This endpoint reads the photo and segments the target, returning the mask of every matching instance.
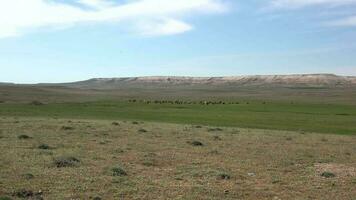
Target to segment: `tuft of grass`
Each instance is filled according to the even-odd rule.
[[[19,134],[18,139],[30,139],[33,137],[31,137],[27,135],[22,134],[24,135],[20,135]]]
[[[221,128],[209,128],[208,131],[211,132],[223,131],[223,129]]]
[[[32,198],[34,196],[34,192],[31,190],[21,189],[19,190],[15,192],[14,191],[14,196],[18,197],[19,198]]]
[[[23,178],[27,180],[33,179],[34,177],[34,175],[30,173],[25,173],[27,174],[23,174]]]
[[[80,160],[74,157],[60,157],[55,159],[54,158],[54,163],[57,168],[68,167],[73,167],[77,165],[79,162],[80,164]]]
[[[217,141],[221,141],[222,140],[221,137],[217,136],[213,136],[213,139]]]
[[[115,176],[127,176],[127,172],[120,166],[115,166],[117,167],[112,168],[112,175]]]
[[[39,149],[48,150],[52,148],[48,145],[46,144],[41,144],[38,146]]]
[[[223,180],[229,180],[231,177],[228,173],[224,172],[222,172],[218,174],[217,177],[218,179]]]
[[[203,146],[204,144],[202,142],[198,141],[194,140],[196,141],[188,142],[188,143],[194,146]]]
[[[69,126],[63,126],[62,125],[61,130],[74,130],[74,128]]]
[[[139,129],[138,132],[140,133],[144,133],[149,132],[147,130],[143,129]]]
[[[331,172],[330,172],[324,172],[320,175],[323,177],[328,178],[332,178],[337,176],[333,173]]]
[[[45,104],[39,101],[35,100],[36,101],[33,101],[29,104],[35,106],[41,106]]]

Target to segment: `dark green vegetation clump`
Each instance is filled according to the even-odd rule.
[[[231,177],[228,173],[222,172],[218,174],[217,178],[223,180],[229,180]]]
[[[80,164],[80,160],[74,157],[60,157],[55,159],[54,158],[54,163],[57,168],[68,167],[73,167],[77,165],[79,162]]]
[[[33,101],[29,104],[35,106],[41,106],[45,104],[39,101]]]
[[[208,131],[211,132],[223,131],[223,129],[221,128],[209,128]]]
[[[48,145],[46,144],[41,144],[38,146],[39,149],[48,150],[52,148]]]
[[[23,134],[24,135],[20,135],[19,134],[18,139],[31,139],[33,138],[27,135]]]
[[[146,133],[148,131],[145,129],[139,129],[138,132],[141,133]]]
[[[194,146],[203,146],[204,144],[202,142],[195,140],[194,141],[188,142],[190,144]]]
[[[119,166],[112,168],[111,172],[112,170],[112,175],[115,176],[126,176],[128,175],[126,171],[120,166]]]
[[[328,178],[332,178],[337,176],[333,173],[331,172],[330,172],[324,172],[320,175],[323,177]]]
[[[33,179],[34,177],[34,175],[30,173],[25,173],[27,174],[23,174],[23,178],[27,180]]]
[[[27,199],[39,200],[43,200],[42,193],[42,191],[34,192],[31,190],[22,189],[17,191],[14,194],[15,197]]]
[[[61,130],[74,130],[74,127],[67,126],[63,126],[62,125]]]

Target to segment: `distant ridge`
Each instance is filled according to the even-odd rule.
[[[140,77],[118,78],[95,78],[84,81],[75,82],[71,83],[59,84],[58,85],[77,88],[96,89],[112,89],[126,87],[144,86],[148,87],[152,86],[156,87],[159,86],[163,87],[174,86],[202,86],[206,85],[213,86],[230,86],[245,87],[249,86],[270,87],[276,86],[295,87],[347,87],[356,86],[356,77],[350,76],[339,76],[332,74],[297,74],[295,75],[263,75],[241,76],[211,77],[198,77],[176,76],[154,76]]]

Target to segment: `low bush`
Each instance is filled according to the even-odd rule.
[[[68,167],[73,167],[77,165],[79,162],[80,164],[80,160],[74,157],[60,157],[55,159],[54,158],[54,163],[57,168]]]
[[[120,166],[118,166],[113,168],[112,169],[112,175],[115,176],[127,176],[127,172]]]
[[[27,135],[22,134],[24,135],[20,135],[19,134],[18,139],[30,139],[33,137],[31,137]]]

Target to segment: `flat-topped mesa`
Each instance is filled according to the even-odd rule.
[[[295,75],[264,75],[242,76],[211,77],[198,77],[176,76],[151,76],[143,77],[121,78],[99,78],[91,79],[86,81],[71,83],[68,85],[74,86],[78,85],[79,86],[102,86],[106,85],[108,86],[141,85],[143,84],[149,86],[150,84],[157,85],[224,85],[224,84],[240,86],[272,86],[276,85],[283,86],[327,86],[331,87],[342,86],[351,86],[356,85],[356,77],[346,76],[339,76],[332,74],[299,74]]]

